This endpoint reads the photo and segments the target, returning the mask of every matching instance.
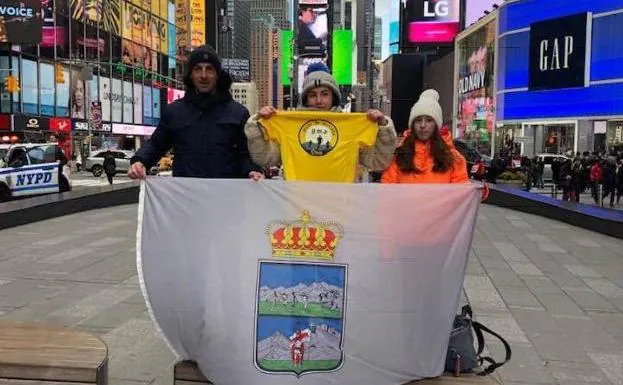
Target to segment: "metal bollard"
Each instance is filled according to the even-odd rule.
[[[603,207],[603,184],[599,184],[598,187],[598,205],[601,207]]]

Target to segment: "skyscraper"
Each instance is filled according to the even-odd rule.
[[[382,57],[382,30],[383,32],[382,23],[382,18],[378,17],[375,17],[374,22],[374,36],[373,53],[375,60],[380,60]]]
[[[290,29],[290,24],[287,13],[289,8],[288,6],[289,0],[247,0],[251,5],[251,16],[252,18],[270,15],[274,18],[274,27],[281,29]]]
[[[263,17],[255,17],[251,19],[251,80],[255,82],[257,86],[258,100],[260,107],[269,105],[273,105],[273,51],[274,38],[273,34],[274,26],[274,21],[271,15],[267,15]]]
[[[277,108],[283,108],[283,87],[281,81],[280,51],[280,32],[276,28],[273,32],[273,87],[273,101],[272,105]]]
[[[249,1],[245,0],[227,0],[225,4],[226,8],[222,10],[223,14],[221,20],[221,25],[218,50],[221,57],[226,58],[250,59],[251,27],[249,21],[251,17],[251,5]]]

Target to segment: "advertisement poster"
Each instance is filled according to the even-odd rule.
[[[189,34],[190,22],[188,14],[189,10],[187,0],[175,0],[175,23],[177,31],[176,36],[176,59],[181,61],[186,60],[186,51],[188,51],[190,47],[189,40]]]
[[[460,41],[459,46],[458,101],[458,137],[463,139],[470,145],[484,155],[491,155],[491,140],[493,136],[495,121],[495,95],[493,95],[494,70],[495,32],[495,21],[485,25]]]
[[[121,122],[122,120],[123,103],[122,84],[121,80],[117,79],[112,79],[112,84],[110,96],[111,102],[111,122]]]
[[[35,61],[27,60],[22,60],[22,71],[25,76],[22,76],[21,93],[23,100],[23,112],[29,114],[38,114],[38,77],[37,64]]]
[[[176,28],[174,24],[168,24],[168,37],[169,41],[168,46],[168,67],[173,70],[176,66],[176,38],[177,40],[176,32]]]
[[[134,117],[133,118],[134,111],[134,107],[133,90],[132,83],[124,80],[123,85],[122,94],[123,96],[122,101],[123,105],[122,109],[123,113],[123,123],[133,123]]]
[[[131,0],[134,5],[144,10],[149,13],[150,12],[155,16],[167,20],[167,0]]]
[[[407,0],[405,8],[404,39],[408,44],[413,45],[431,43],[435,44],[444,43],[452,43],[460,28],[460,0]]]
[[[156,88],[153,89],[152,98],[152,102],[153,110],[152,115],[154,119],[154,125],[157,125],[160,119],[160,112],[161,114],[160,107],[160,99],[161,101],[160,94],[161,90]]]
[[[54,72],[54,68],[53,64],[41,62],[40,65],[40,95],[41,115],[48,116],[55,116],[55,93]]]
[[[183,98],[185,94],[185,91],[172,88],[167,88],[167,102],[168,104],[172,103],[177,100]]]
[[[0,8],[0,43],[29,44],[39,44],[42,39],[42,26],[43,22],[41,0],[2,0]]]
[[[64,83],[60,83],[56,84],[56,115],[59,116],[66,117],[70,116],[69,113],[70,91],[70,76],[69,67],[63,66],[64,79]]]
[[[167,36],[168,30],[165,23],[156,17],[152,17],[148,12],[141,9],[129,2],[123,2],[122,36],[126,39],[138,44],[148,47],[159,52],[164,44],[166,54],[168,47],[168,40]]]
[[[122,42],[122,62],[137,68],[144,68],[156,72],[158,71],[157,62],[157,54],[155,51],[151,50],[146,47],[125,39]]]
[[[190,13],[191,19],[190,23],[191,27],[191,45],[193,49],[200,46],[206,44],[206,31],[205,0],[190,0]]]
[[[297,42],[300,53],[308,55],[312,54],[320,56],[327,53],[327,44],[329,32],[328,21],[328,4],[326,0],[301,0],[299,3],[298,13],[297,34]]]
[[[142,98],[143,100],[143,85],[134,83],[133,88],[134,92],[133,96],[134,106],[134,123],[139,124],[143,124],[143,103]]]
[[[66,43],[65,34],[66,36],[66,30],[64,26],[55,26],[54,23],[55,19],[54,10],[54,0],[41,0],[43,16],[42,36],[41,47],[45,47],[64,46]]]
[[[89,94],[86,86],[86,82],[80,78],[80,71],[75,69],[71,73],[70,113],[71,118],[80,119],[86,119],[86,109],[87,103],[91,103],[88,99]]]
[[[152,97],[152,88],[144,85],[143,90],[143,120],[144,124],[151,125],[153,124]]]
[[[234,82],[246,82],[250,81],[250,61],[247,59],[238,59],[222,58],[222,68],[228,72],[231,76]]]
[[[100,92],[99,92],[101,104],[102,120],[109,122],[111,121],[111,89],[110,78],[99,76],[99,88]]]
[[[175,2],[171,1],[167,3],[168,9],[168,20],[167,18],[168,26],[168,50],[167,55],[169,56],[168,60],[168,64],[169,68],[175,68],[176,64],[175,60],[176,52],[176,42],[177,40],[175,22],[176,24]]]
[[[120,21],[121,9],[121,0],[69,0],[72,18],[79,21],[86,20],[87,24],[97,27],[99,23],[99,28],[107,32],[111,32],[117,35],[121,35],[121,25]]]

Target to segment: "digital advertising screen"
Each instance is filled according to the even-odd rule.
[[[297,35],[298,53],[301,55],[314,55],[321,56],[327,53],[327,46],[329,35],[329,4],[327,0],[302,0],[299,2],[297,26]]]
[[[451,44],[460,30],[460,0],[407,0],[404,12],[403,33],[405,45],[434,44]]]
[[[29,44],[39,44],[42,39],[42,31],[43,17],[41,0],[2,0],[0,3],[0,43]]]
[[[494,130],[495,120],[495,99],[493,91],[494,78],[495,34],[495,22],[490,22],[458,42],[458,63],[457,100],[458,114],[456,135],[483,154],[491,155],[491,142]]]

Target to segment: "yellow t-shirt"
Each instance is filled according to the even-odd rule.
[[[369,120],[365,113],[350,113],[307,111],[281,111],[269,119],[260,119],[259,122],[266,130],[270,139],[279,143],[284,170],[284,179],[302,181],[354,182],[356,177],[359,151],[362,146],[371,146],[375,143],[378,127],[376,123]]]

